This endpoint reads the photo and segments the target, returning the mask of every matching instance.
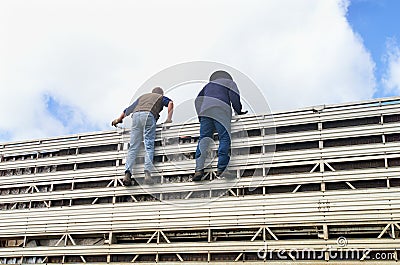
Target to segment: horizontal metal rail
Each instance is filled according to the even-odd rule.
[[[370,250],[389,250],[396,249],[400,243],[398,239],[355,239],[350,241],[348,245],[344,248],[338,247],[336,240],[309,240],[306,242],[299,240],[291,240],[281,241],[271,240],[267,243],[260,241],[246,242],[245,246],[242,242],[212,242],[204,243],[200,242],[192,243],[188,242],[182,243],[171,242],[162,244],[158,243],[139,244],[122,244],[99,246],[70,246],[40,247],[19,249],[19,248],[0,249],[0,257],[13,257],[17,251],[22,256],[39,256],[62,255],[93,255],[116,254],[145,254],[154,253],[156,248],[158,253],[205,253],[256,252],[261,251],[267,247],[276,251],[284,249],[288,251],[292,249],[305,250],[325,251],[329,249],[332,251],[347,250],[364,250],[366,245]]]
[[[192,183],[163,183],[157,184],[151,187],[151,194],[163,194],[183,192],[189,193],[195,191],[213,191],[241,188],[254,188],[293,185],[315,184],[341,182],[345,181],[347,182],[371,180],[389,180],[393,178],[400,180],[400,168],[385,168],[381,169],[366,169],[341,172],[318,172],[306,174],[274,175],[260,176],[256,174],[250,177],[243,177],[236,181],[215,180],[211,182],[206,181],[200,184],[191,182]],[[150,191],[148,186],[140,186],[126,187],[110,185],[110,181],[120,178],[120,174],[113,171],[113,177],[106,173],[104,177],[100,177],[102,172],[94,173],[92,177],[85,175],[68,179],[60,177],[63,183],[83,183],[104,181],[108,182],[109,186],[65,190],[57,191],[38,191],[34,190],[15,194],[10,193],[0,195],[0,204],[36,201],[44,201],[102,197],[115,196],[124,196],[146,194]],[[56,183],[50,179],[48,182],[40,181],[34,185],[50,185]],[[15,188],[19,186],[8,185],[0,186],[3,188]],[[33,186],[26,185],[21,187],[28,189]]]
[[[180,228],[215,228],[234,225],[243,226],[269,224],[267,225],[292,224],[316,224],[341,222],[366,221],[375,222],[379,221],[394,222],[400,220],[400,188],[386,189],[337,191],[319,193],[302,193],[295,196],[288,194],[276,194],[264,196],[236,197],[212,199],[177,200],[168,202],[152,202],[112,204],[67,207],[44,209],[15,210],[11,212],[5,212],[0,215],[0,236],[8,236],[27,235],[70,232],[75,233],[89,233],[109,231],[125,231]]]

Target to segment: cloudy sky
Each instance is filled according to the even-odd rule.
[[[400,1],[394,0],[221,0],[204,0],[200,1],[182,0],[124,0],[1,0],[0,5],[0,142],[40,138],[111,129],[110,121],[115,118],[129,105],[136,90],[154,74],[176,64],[194,61],[209,61],[221,63],[234,68],[251,78],[264,94],[272,111],[288,110],[313,105],[336,103],[398,95],[400,91]],[[190,86],[181,96],[194,97],[202,87]],[[239,87],[245,96],[246,88]]]

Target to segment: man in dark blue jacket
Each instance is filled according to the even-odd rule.
[[[210,81],[199,93],[195,101],[196,110],[200,123],[200,136],[195,156],[196,160],[196,166],[193,181],[201,181],[204,175],[204,166],[207,155],[207,150],[210,144],[213,140],[213,135],[216,130],[218,134],[219,141],[218,154],[217,176],[221,176],[226,170],[230,160],[229,154],[231,145],[231,129],[232,107],[237,115],[247,114],[247,111],[242,113],[242,106],[239,91],[237,86],[230,74],[224,71],[216,71],[210,76]]]

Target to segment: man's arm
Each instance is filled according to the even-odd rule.
[[[165,122],[166,123],[170,123],[172,122],[172,118],[174,105],[172,100],[170,100],[168,104],[168,113],[167,118]]]
[[[170,123],[172,122],[173,108],[173,101],[169,98],[165,96],[163,96],[162,99],[162,103],[163,107],[168,107],[168,115],[166,120],[165,123]]]
[[[236,84],[233,81],[232,83],[228,89],[229,89],[229,94],[230,100],[232,104],[233,110],[234,108],[235,113],[240,115],[242,112],[242,104],[241,104],[239,91]]]
[[[201,111],[202,106],[204,98],[204,89],[206,88],[203,88],[199,93],[196,98],[195,101],[195,108],[198,115]]]
[[[119,117],[112,121],[111,125],[117,127],[117,124],[122,123],[123,119],[130,114],[131,114],[137,105],[138,104],[138,100],[134,101],[129,107],[124,110]]]
[[[124,117],[125,117],[131,114],[132,112],[133,114],[133,112],[136,107],[138,103],[139,99],[138,99],[134,102],[127,108],[123,111],[124,113]]]
[[[114,120],[112,121],[111,125],[117,127],[117,124],[122,123],[123,118],[124,120],[125,114],[123,111],[120,116]]]

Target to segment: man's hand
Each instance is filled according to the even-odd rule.
[[[244,115],[248,113],[247,109],[246,111],[241,111],[237,114],[240,115]]]
[[[167,124],[173,123],[172,122],[172,120],[167,118],[163,124],[162,122],[162,130],[166,130],[170,128],[171,126]]]
[[[113,126],[117,127],[117,124],[122,123],[122,119],[121,121],[118,117],[117,119],[113,120],[111,124]]]

